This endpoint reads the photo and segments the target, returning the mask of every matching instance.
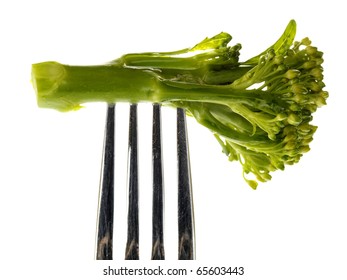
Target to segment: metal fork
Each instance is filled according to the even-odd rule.
[[[195,246],[194,213],[188,140],[186,124],[185,113],[183,109],[177,108],[177,151],[178,173],[178,260],[191,260],[195,259]],[[115,104],[108,104],[105,131],[99,197],[96,243],[96,260],[112,260],[112,252],[114,204],[114,176]],[[161,119],[161,108],[159,104],[153,104],[152,151],[153,189],[152,222],[152,260],[165,260],[164,237],[164,184],[162,160]],[[137,132],[137,104],[130,104],[129,129],[128,168],[128,219],[127,238],[125,254],[125,260],[139,260],[139,230],[138,165],[138,156],[137,151],[138,147]]]

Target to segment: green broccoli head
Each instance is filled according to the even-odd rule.
[[[322,89],[326,86],[323,81],[323,53],[313,46],[307,37],[299,42],[293,42],[295,30],[295,22],[291,21],[286,30],[278,42],[258,56],[238,65],[238,68],[244,68],[248,71],[237,79],[226,85],[222,86],[218,89],[226,92],[221,101],[200,103],[192,102],[181,103],[200,123],[212,130],[219,143],[222,145],[223,151],[231,161],[237,160],[242,164],[244,175],[250,173],[255,174],[255,180],[245,178],[252,188],[257,188],[257,181],[264,182],[271,179],[270,172],[284,169],[286,165],[297,163],[304,153],[310,150],[309,146],[317,127],[311,124],[313,113],[320,107],[326,104],[328,93]]]

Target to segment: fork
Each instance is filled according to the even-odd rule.
[[[112,253],[114,205],[114,177],[115,123],[115,104],[108,104],[106,118],[101,175],[99,190],[99,196],[96,241],[96,260],[112,260]],[[194,216],[189,150],[185,113],[184,109],[177,108],[177,147],[178,191],[178,260],[195,260],[195,239]],[[152,260],[165,260],[164,234],[164,182],[162,161],[161,118],[161,106],[153,103],[152,140],[152,179],[153,183],[152,202]],[[129,123],[128,162],[128,206],[127,237],[125,255],[125,260],[139,260],[139,211],[138,182],[138,139],[137,116],[137,104],[130,104]]]

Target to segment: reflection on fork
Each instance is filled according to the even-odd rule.
[[[107,111],[100,185],[98,212],[96,250],[96,260],[110,260],[113,258],[112,253],[114,205],[114,176],[115,122],[115,104],[109,104]],[[191,260],[195,259],[195,243],[193,203],[192,188],[187,131],[186,126],[185,113],[183,109],[177,108],[177,152],[178,176],[178,260]],[[163,215],[164,207],[164,185],[162,161],[161,132],[161,108],[159,104],[153,104],[152,141],[153,198],[152,213],[152,260],[165,260],[164,237],[164,219]],[[128,156],[128,203],[127,238],[125,256],[126,260],[139,260],[139,231],[138,164],[137,104],[130,104],[129,129]]]

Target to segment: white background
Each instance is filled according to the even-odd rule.
[[[237,279],[257,280],[288,279],[347,279],[346,264],[347,260],[346,225],[347,204],[346,179],[346,121],[345,106],[346,24],[343,1],[269,1],[178,1],[106,1],[102,0],[94,1],[19,1],[13,0],[0,3],[0,77],[1,81],[0,122],[0,279],[102,279],[102,268],[109,264],[113,266],[155,267],[158,263],[149,261],[151,237],[150,208],[151,181],[150,174],[150,141],[151,105],[139,106],[141,185],[141,262],[123,262],[126,216],[125,203],[128,104],[117,106],[117,147],[115,255],[117,262],[93,262],[98,188],[106,104],[89,104],[82,110],[70,113],[61,113],[37,108],[35,94],[30,83],[31,63],[53,60],[68,64],[97,64],[109,61],[129,52],[158,51],[170,51],[192,46],[204,38],[225,31],[233,36],[233,43],[242,43],[241,61],[262,51],[279,38],[290,19],[296,19],[298,27],[297,40],[307,36],[324,52],[325,83],[330,94],[327,105],[316,112],[313,123],[319,126],[309,153],[304,156],[299,164],[273,174],[272,182],[261,184],[255,192],[242,180],[240,164],[228,162],[211,133],[191,119],[188,120],[194,190],[197,251],[197,260],[189,263],[176,261],[176,190],[175,111],[166,107],[163,111],[163,118],[166,188],[166,225],[167,261],[159,263],[167,267],[232,266],[245,266],[246,275]]]

